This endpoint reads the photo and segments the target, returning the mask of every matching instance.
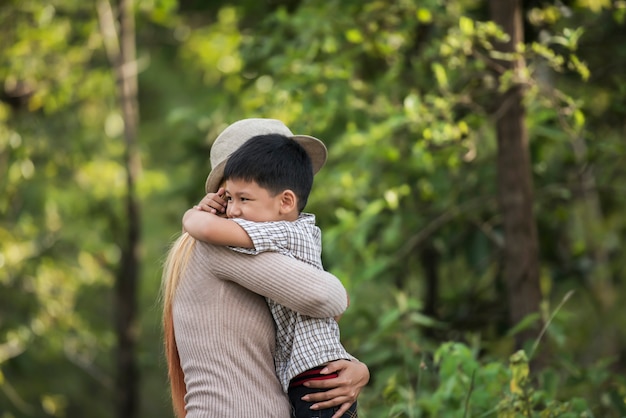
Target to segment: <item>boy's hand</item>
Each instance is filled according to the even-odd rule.
[[[219,215],[223,215],[226,211],[227,201],[223,199],[224,193],[224,188],[220,187],[216,193],[208,193],[198,204],[194,206],[194,210],[195,209],[208,212]]]

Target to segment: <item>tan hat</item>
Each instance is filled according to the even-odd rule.
[[[327,150],[323,142],[314,137],[306,135],[294,135],[284,123],[275,119],[251,118],[237,121],[220,133],[211,147],[210,158],[212,169],[207,178],[205,186],[206,193],[217,192],[222,181],[224,169],[228,157],[249,139],[257,135],[278,134],[291,138],[300,144],[311,158],[313,170],[313,175],[317,173],[326,162]]]

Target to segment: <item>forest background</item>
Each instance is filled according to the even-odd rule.
[[[315,213],[323,233],[325,267],[340,278],[350,293],[351,305],[341,321],[342,339],[349,351],[369,365],[372,378],[359,400],[362,417],[626,417],[626,307],[621,304],[626,285],[626,188],[626,2],[619,0],[458,0],[270,0],[264,1],[132,0],[2,0],[0,6],[0,417],[172,417],[161,341],[159,288],[163,256],[180,230],[181,214],[202,197],[211,143],[227,124],[245,117],[271,117],[283,120],[293,131],[322,137],[329,149],[329,160],[316,179],[307,211]]]

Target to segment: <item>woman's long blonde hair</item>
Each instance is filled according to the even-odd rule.
[[[172,305],[176,289],[183,271],[189,259],[189,257],[196,241],[189,234],[185,232],[172,244],[164,264],[162,280],[163,318],[164,345],[169,377],[173,409],[177,418],[184,418],[186,414],[184,398],[186,394],[186,388],[175,338],[173,319]]]

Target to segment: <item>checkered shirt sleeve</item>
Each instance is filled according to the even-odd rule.
[[[308,263],[322,270],[321,255],[321,231],[315,224],[315,216],[307,213],[302,213],[296,221],[255,222],[237,218],[232,219],[244,229],[253,242],[254,248],[230,247],[234,250],[243,253],[254,255],[264,252],[278,252],[295,258]]]

